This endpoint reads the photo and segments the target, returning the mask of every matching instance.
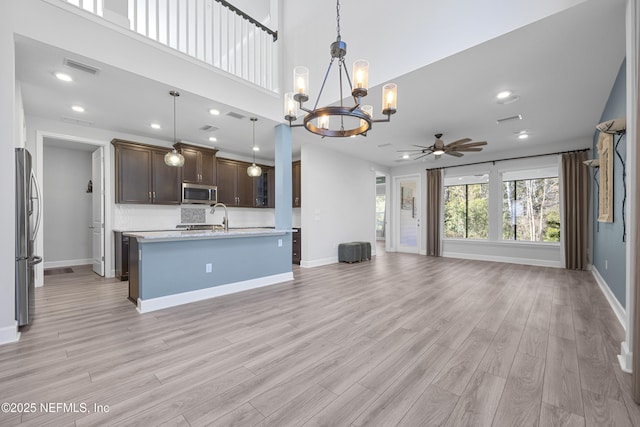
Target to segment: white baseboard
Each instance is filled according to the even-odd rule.
[[[171,307],[221,296],[289,281],[294,279],[293,272],[290,272],[239,282],[208,288],[144,300],[138,299],[137,304],[137,310],[141,313],[145,313]]]
[[[591,272],[615,314],[623,328],[627,331],[627,320],[626,311],[614,295],[610,288],[606,282],[600,274],[595,266],[592,266]]]
[[[45,269],[50,268],[68,267],[72,266],[93,264],[93,259],[76,259],[74,260],[70,260],[54,261],[44,262],[43,264]]]
[[[327,265],[334,264],[339,262],[337,255],[336,257],[332,257],[321,259],[311,261],[301,260],[300,266],[304,268],[310,268],[322,266]]]
[[[444,251],[442,255],[443,257],[464,259],[486,261],[509,263],[527,265],[547,267],[558,268],[563,268],[560,261],[545,260],[524,258],[506,257],[490,255],[474,254],[448,252]]]
[[[618,356],[618,360],[622,371],[628,373],[632,373],[633,368],[632,367],[633,353],[629,349],[627,341],[621,343],[621,351]]]
[[[10,326],[0,328],[0,345],[7,344],[18,341],[20,338],[20,332],[18,332],[17,322],[14,322],[14,324]]]

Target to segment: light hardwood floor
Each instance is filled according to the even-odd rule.
[[[127,283],[98,277],[87,267],[75,267],[75,273],[47,277],[45,287],[36,291],[36,321],[18,343],[0,346],[0,402],[37,403],[36,413],[0,413],[0,425],[59,426],[63,425],[286,426],[466,426],[640,425],[640,410],[630,397],[630,376],[621,372],[616,357],[624,333],[590,273],[536,267],[389,253],[367,262],[294,270],[295,281],[141,315],[127,299]],[[76,413],[54,406],[58,413],[43,413],[40,403],[76,403]],[[82,402],[92,412],[95,404],[109,407],[108,413],[82,413]]]

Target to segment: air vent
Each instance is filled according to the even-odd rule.
[[[67,117],[63,117],[62,116],[61,121],[77,125],[88,126],[93,126],[93,122]]]
[[[520,114],[517,115],[500,119],[496,120],[496,122],[498,125],[503,124],[510,121],[518,120],[522,120],[523,116]]]
[[[246,117],[238,113],[234,112],[228,112],[227,115],[234,118],[239,119],[243,119]]]
[[[74,60],[68,59],[70,58],[65,58],[64,61],[64,65],[93,75],[97,75],[99,73],[100,69],[92,66],[90,65],[84,64]]]
[[[213,132],[218,130],[219,128],[215,126],[206,124],[208,125],[201,126],[200,130],[208,132]]]
[[[388,147],[388,146],[392,146],[392,144],[390,143],[386,143],[382,144],[376,146],[379,148]]]

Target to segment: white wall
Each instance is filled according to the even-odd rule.
[[[0,16],[0,165],[0,199],[4,200],[6,207],[0,210],[0,235],[5,236],[0,241],[0,344],[17,340],[19,336],[17,332],[17,324],[15,320],[15,170],[15,155],[14,146],[20,146],[20,141],[16,139],[16,114],[19,114],[20,106],[15,105],[15,73],[14,45],[11,19],[13,4],[3,4]]]
[[[41,184],[43,201],[43,233],[44,245],[43,260],[46,267],[56,267],[92,263],[92,234],[90,228],[92,221],[92,194],[86,192],[88,182],[91,178],[92,168],[91,152],[48,146],[45,142],[43,154],[44,170]]]
[[[301,223],[303,233],[301,266],[310,267],[338,262],[338,244],[351,241],[369,241],[375,249],[375,190],[376,166],[362,160],[340,154],[322,147],[318,143],[302,146],[301,155],[301,190],[302,194]]]

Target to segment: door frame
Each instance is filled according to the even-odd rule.
[[[392,242],[393,248],[390,248],[391,251],[409,253],[414,253],[418,254],[422,253],[423,235],[422,237],[423,219],[423,211],[422,200],[423,196],[422,191],[422,177],[420,173],[403,175],[393,177],[392,198],[392,215],[393,233]],[[402,182],[415,180],[416,184],[416,195],[417,219],[418,223],[416,241],[416,247],[415,251],[410,251],[400,250],[400,223],[401,195],[400,186]]]
[[[104,147],[103,166],[105,191],[104,195],[105,199],[105,210],[104,214],[105,226],[105,277],[115,277],[113,253],[113,238],[112,234],[113,214],[112,215],[113,207],[109,201],[113,200],[112,190],[113,186],[112,168],[110,166],[112,163],[112,151],[110,148],[110,140],[102,140],[59,133],[40,130],[36,130],[36,134],[35,149],[30,148],[28,143],[27,146],[34,156],[34,170],[44,193],[46,186],[43,177],[44,166],[43,165],[44,139],[48,138]],[[35,276],[35,287],[42,287],[44,284],[44,263],[40,263],[36,265]],[[41,251],[44,246],[44,241],[43,237],[46,230],[42,223],[41,230],[36,239],[36,251]],[[43,213],[45,206],[43,202]]]

